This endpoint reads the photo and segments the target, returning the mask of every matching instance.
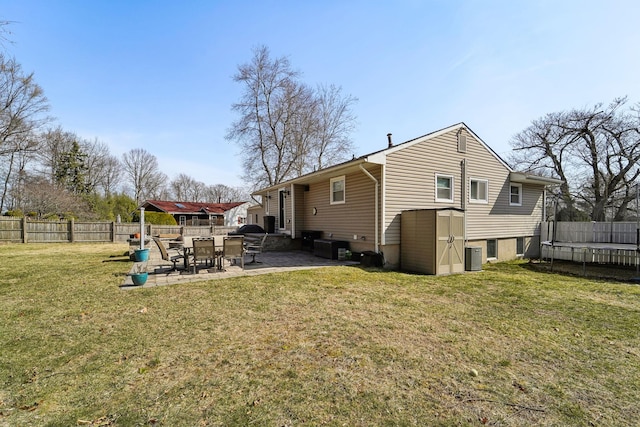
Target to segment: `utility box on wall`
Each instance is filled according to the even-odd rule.
[[[481,271],[482,267],[482,247],[465,247],[465,271]]]
[[[403,211],[401,215],[401,270],[406,271],[437,275],[442,274],[459,273],[464,271],[464,211],[453,208],[427,209]]]

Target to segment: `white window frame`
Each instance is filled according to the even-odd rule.
[[[344,204],[346,201],[346,182],[345,175],[341,175],[343,176],[335,177],[330,179],[330,205],[339,204]],[[335,200],[334,183],[342,181],[342,200]]]
[[[454,200],[454,187],[455,189],[454,177],[451,175],[436,173],[435,178],[435,202],[441,202],[452,203]],[[450,198],[446,199],[438,197],[438,178],[445,178],[449,179],[450,183],[449,192],[450,190]]]
[[[469,199],[470,203],[488,204],[488,195],[489,191],[488,186],[489,185],[488,180],[484,179],[472,178],[470,178],[469,185]],[[472,186],[473,182],[482,183],[484,183],[485,191],[484,198],[480,199],[481,198],[473,198],[472,190]]]
[[[186,216],[184,215],[180,215],[179,218],[179,225],[182,226],[186,226]]]
[[[512,183],[510,184],[509,197],[509,205],[512,206],[522,206],[522,184],[516,183]],[[514,194],[513,195],[512,190],[514,187],[518,188],[518,202],[513,202],[512,198]]]

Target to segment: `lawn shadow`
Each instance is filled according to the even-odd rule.
[[[630,266],[607,264],[573,262],[564,260],[554,260],[553,265],[550,261],[535,260],[531,260],[527,263],[522,263],[518,265],[530,271],[574,277],[607,281],[611,281],[634,284],[640,284],[640,276],[637,271],[635,266]]]
[[[111,255],[110,254],[109,259],[103,260],[103,262],[131,262],[131,260],[130,256],[128,252],[123,253],[125,254],[119,255]]]

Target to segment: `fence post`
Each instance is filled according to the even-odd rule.
[[[114,221],[112,221],[111,224],[111,242],[114,243],[116,242],[116,226]]]
[[[22,239],[23,243],[27,243],[28,242],[27,229],[27,218],[25,215],[22,219]]]
[[[69,221],[69,239],[72,244],[75,240],[74,231],[74,220],[72,217]]]

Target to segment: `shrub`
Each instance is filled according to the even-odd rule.
[[[170,214],[162,212],[145,212],[145,223],[153,224],[158,225],[177,225],[175,218]],[[133,215],[133,222],[140,222],[140,217],[139,212],[135,212]]]
[[[24,215],[24,214],[21,209],[16,209],[14,210],[9,210],[4,213],[4,216],[17,217],[23,217]]]

